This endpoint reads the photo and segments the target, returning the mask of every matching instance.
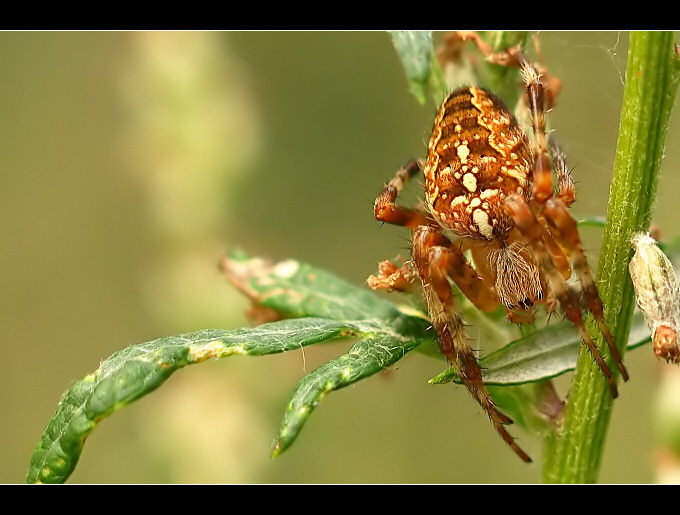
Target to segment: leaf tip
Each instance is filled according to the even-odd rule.
[[[455,379],[455,373],[452,372],[452,370],[448,369],[434,377],[429,380],[428,384],[438,385],[436,384],[447,384]]]
[[[271,458],[274,459],[278,457],[285,448],[282,444],[281,440],[277,439],[274,444],[272,451]]]
[[[416,99],[419,104],[424,105],[427,99],[426,92],[427,94],[427,83],[424,83],[413,81],[412,80],[410,90],[412,94]]]
[[[432,31],[390,31],[391,38],[395,49],[401,61],[410,85],[411,92],[420,104],[425,104],[427,96],[426,95],[431,73],[431,59],[433,52],[432,35]]]

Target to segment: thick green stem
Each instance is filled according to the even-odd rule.
[[[598,288],[605,306],[605,316],[622,354],[628,337],[635,300],[633,289],[628,273],[628,264],[632,256],[630,240],[633,235],[649,229],[670,113],[673,106],[680,70],[672,32],[633,32],[630,37],[625,87],[613,177],[598,269]],[[570,394],[562,430],[550,436],[545,444],[543,480],[552,483],[591,483],[597,480],[607,430],[611,415],[613,400],[602,372],[587,351],[582,347]],[[588,326],[592,335],[599,335],[591,319]],[[617,367],[608,360],[611,371],[617,373]],[[599,337],[596,342],[603,350],[603,339]]]

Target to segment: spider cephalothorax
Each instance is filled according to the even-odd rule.
[[[579,279],[585,299],[625,380],[628,376],[603,315],[602,304],[585,256],[575,221],[567,209],[574,200],[573,183],[562,153],[554,143],[548,151],[545,128],[545,90],[536,67],[516,47],[503,54],[497,62],[520,67],[532,120],[533,134],[531,140],[509,110],[491,92],[475,86],[458,88],[446,97],[435,120],[425,163],[412,162],[399,171],[378,196],[375,203],[375,217],[379,220],[412,228],[412,264],[417,274],[406,264],[400,269],[388,262],[381,263],[378,275],[368,278],[371,288],[406,290],[419,276],[440,348],[503,438],[524,461],[531,461],[503,426],[512,421],[496,408],[483,383],[481,370],[464,329],[448,279],[481,310],[490,311],[503,304],[509,320],[519,323],[533,321],[536,305],[543,303],[552,311],[559,305],[597,361],[609,384],[613,397],[617,396],[616,384],[610,370],[585,327],[578,298],[566,282],[574,269]],[[396,196],[407,180],[422,169],[425,181],[425,209],[408,209],[395,205]],[[553,192],[552,169],[557,175],[557,193]],[[470,252],[474,267],[466,260],[465,251]]]

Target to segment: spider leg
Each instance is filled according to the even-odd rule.
[[[460,57],[462,44],[469,41],[473,42],[479,51],[488,62],[502,66],[518,68],[522,66],[522,61],[527,61],[521,54],[519,44],[499,52],[494,53],[491,45],[483,40],[476,31],[454,31],[444,35],[443,46],[438,52],[440,61],[457,61]],[[538,34],[533,36],[534,47],[541,63],[539,71],[546,83],[546,104],[549,111],[555,104],[555,100],[561,91],[562,81],[548,73],[543,60]]]
[[[528,103],[531,115],[533,130],[534,163],[533,170],[533,197],[542,204],[553,195],[550,158],[548,152],[546,140],[546,91],[541,79],[541,75],[536,68],[519,50],[515,54],[519,62],[521,75],[527,92]]]
[[[475,269],[467,260],[461,248],[454,242],[450,241],[440,233],[434,232],[431,237],[434,246],[431,251],[431,261],[436,260],[440,265],[438,269],[445,271],[445,275],[451,278],[465,296],[479,309],[485,312],[493,311],[498,306],[500,301],[493,288],[488,286]],[[450,291],[450,287],[447,281],[446,288]]]
[[[414,209],[410,209],[399,206],[395,203],[398,193],[402,190],[410,178],[421,170],[421,164],[415,160],[410,162],[396,173],[394,177],[381,192],[376,199],[374,206],[374,215],[377,220],[393,224],[400,225],[413,229],[421,225],[437,225],[435,221],[426,213]]]
[[[559,78],[551,76],[547,72],[541,49],[539,38],[539,32],[533,36],[534,47],[540,63],[540,68],[541,74],[545,77],[547,84],[547,107],[549,111],[555,105],[555,101],[561,90],[562,82]]]
[[[552,157],[553,167],[557,176],[557,189],[556,196],[563,201],[566,206],[570,206],[575,200],[575,190],[574,181],[571,172],[566,163],[566,156],[552,136],[549,141],[550,153]]]
[[[405,186],[409,179],[419,172],[423,163],[413,160],[399,170],[383,189],[376,199],[374,205],[374,215],[377,220],[414,229],[421,225],[438,225],[423,209],[411,209],[397,206],[395,202],[398,194]],[[404,263],[402,267],[398,268],[387,259],[379,264],[377,275],[370,276],[367,280],[368,286],[374,290],[381,289],[389,291],[395,290],[405,292],[409,290],[415,279],[416,275],[408,264]]]
[[[517,60],[511,51],[505,51],[494,53],[492,47],[481,38],[477,32],[473,31],[453,31],[444,35],[444,43],[447,47],[456,48],[460,43],[464,43],[471,40],[486,60],[492,63],[508,67],[517,66]],[[456,52],[449,52],[456,56]],[[448,54],[443,53],[444,57]]]
[[[628,380],[629,376],[623,363],[618,349],[615,344],[614,339],[603,316],[603,305],[596,287],[595,281],[588,265],[587,260],[579,235],[576,222],[569,212],[564,202],[557,197],[546,201],[543,212],[554,236],[569,252],[574,262],[574,267],[582,284],[583,292],[588,304],[588,308],[593,315],[604,337],[620,371],[624,381]]]
[[[447,266],[454,262],[450,257],[453,253],[446,247],[439,245],[443,237],[436,228],[421,226],[414,232],[412,254],[415,265],[422,280],[432,324],[436,331],[440,348],[474,398],[487,413],[493,425],[506,443],[526,462],[531,462],[530,458],[517,444],[504,426],[512,422],[510,418],[499,411],[489,394],[483,382],[482,373],[475,354],[470,345],[447,278]]]
[[[629,377],[603,316],[602,304],[584,254],[574,219],[567,211],[567,207],[574,199],[573,181],[566,165],[566,160],[558,145],[552,142],[551,149],[558,176],[558,198],[553,197],[551,170],[551,162],[546,143],[545,121],[546,105],[546,91],[541,79],[541,75],[536,68],[521,52],[517,51],[516,55],[520,64],[521,73],[527,92],[528,103],[532,116],[534,156],[533,179],[533,197],[549,224],[572,257],[589,306],[625,380]],[[555,240],[538,221],[522,197],[514,195],[506,200],[520,231],[528,238],[539,257],[566,315],[578,329],[582,339],[591,351],[608,381],[613,397],[617,397],[617,389],[610,371],[585,328],[575,294],[566,285],[563,278],[557,279],[557,274],[552,273],[554,264],[544,247],[552,248],[555,255]]]
[[[516,194],[506,198],[506,205],[514,220],[516,226],[528,242],[540,267],[544,272],[552,290],[559,301],[566,316],[578,330],[582,342],[587,346],[603,373],[609,385],[613,398],[618,397],[618,390],[612,374],[598,349],[594,343],[584,324],[576,294],[567,285],[565,279],[556,266],[544,242],[553,238],[536,218],[523,197]],[[560,223],[565,222],[561,218]]]

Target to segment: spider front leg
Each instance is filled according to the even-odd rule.
[[[422,166],[420,162],[412,160],[397,172],[393,178],[383,189],[375,200],[374,207],[374,215],[377,220],[414,229],[422,225],[437,224],[424,210],[412,209],[397,206],[395,201],[399,192],[402,191],[409,179],[419,172]],[[400,268],[387,260],[380,262],[377,274],[370,276],[367,280],[368,286],[374,290],[383,289],[389,291],[395,290],[405,292],[409,290],[414,282],[416,275],[408,264],[404,262]]]
[[[440,245],[445,238],[434,227],[422,226],[416,229],[413,235],[412,257],[422,281],[431,321],[436,332],[440,348],[474,398],[487,413],[493,425],[507,444],[526,462],[531,462],[530,458],[517,444],[503,425],[513,422],[510,418],[499,411],[489,394],[483,382],[482,373],[475,354],[470,345],[448,281],[448,276],[456,257],[451,257],[451,250],[445,246]]]
[[[397,206],[395,202],[398,194],[412,176],[419,172],[421,168],[421,164],[416,161],[411,161],[396,173],[394,178],[389,182],[377,197],[374,206],[374,215],[377,220],[393,224],[400,225],[413,229],[421,225],[428,225],[432,224],[436,225],[435,221],[425,213],[417,210]]]
[[[588,348],[598,364],[608,383],[613,397],[618,397],[617,387],[611,372],[585,326],[576,294],[567,285],[565,279],[556,266],[546,245],[545,241],[554,241],[552,237],[534,215],[526,201],[522,196],[515,194],[506,198],[506,206],[512,217],[517,228],[526,240],[533,251],[537,263],[544,274],[552,291],[557,298],[566,316],[578,330],[581,340]],[[557,198],[552,201],[561,202]]]

